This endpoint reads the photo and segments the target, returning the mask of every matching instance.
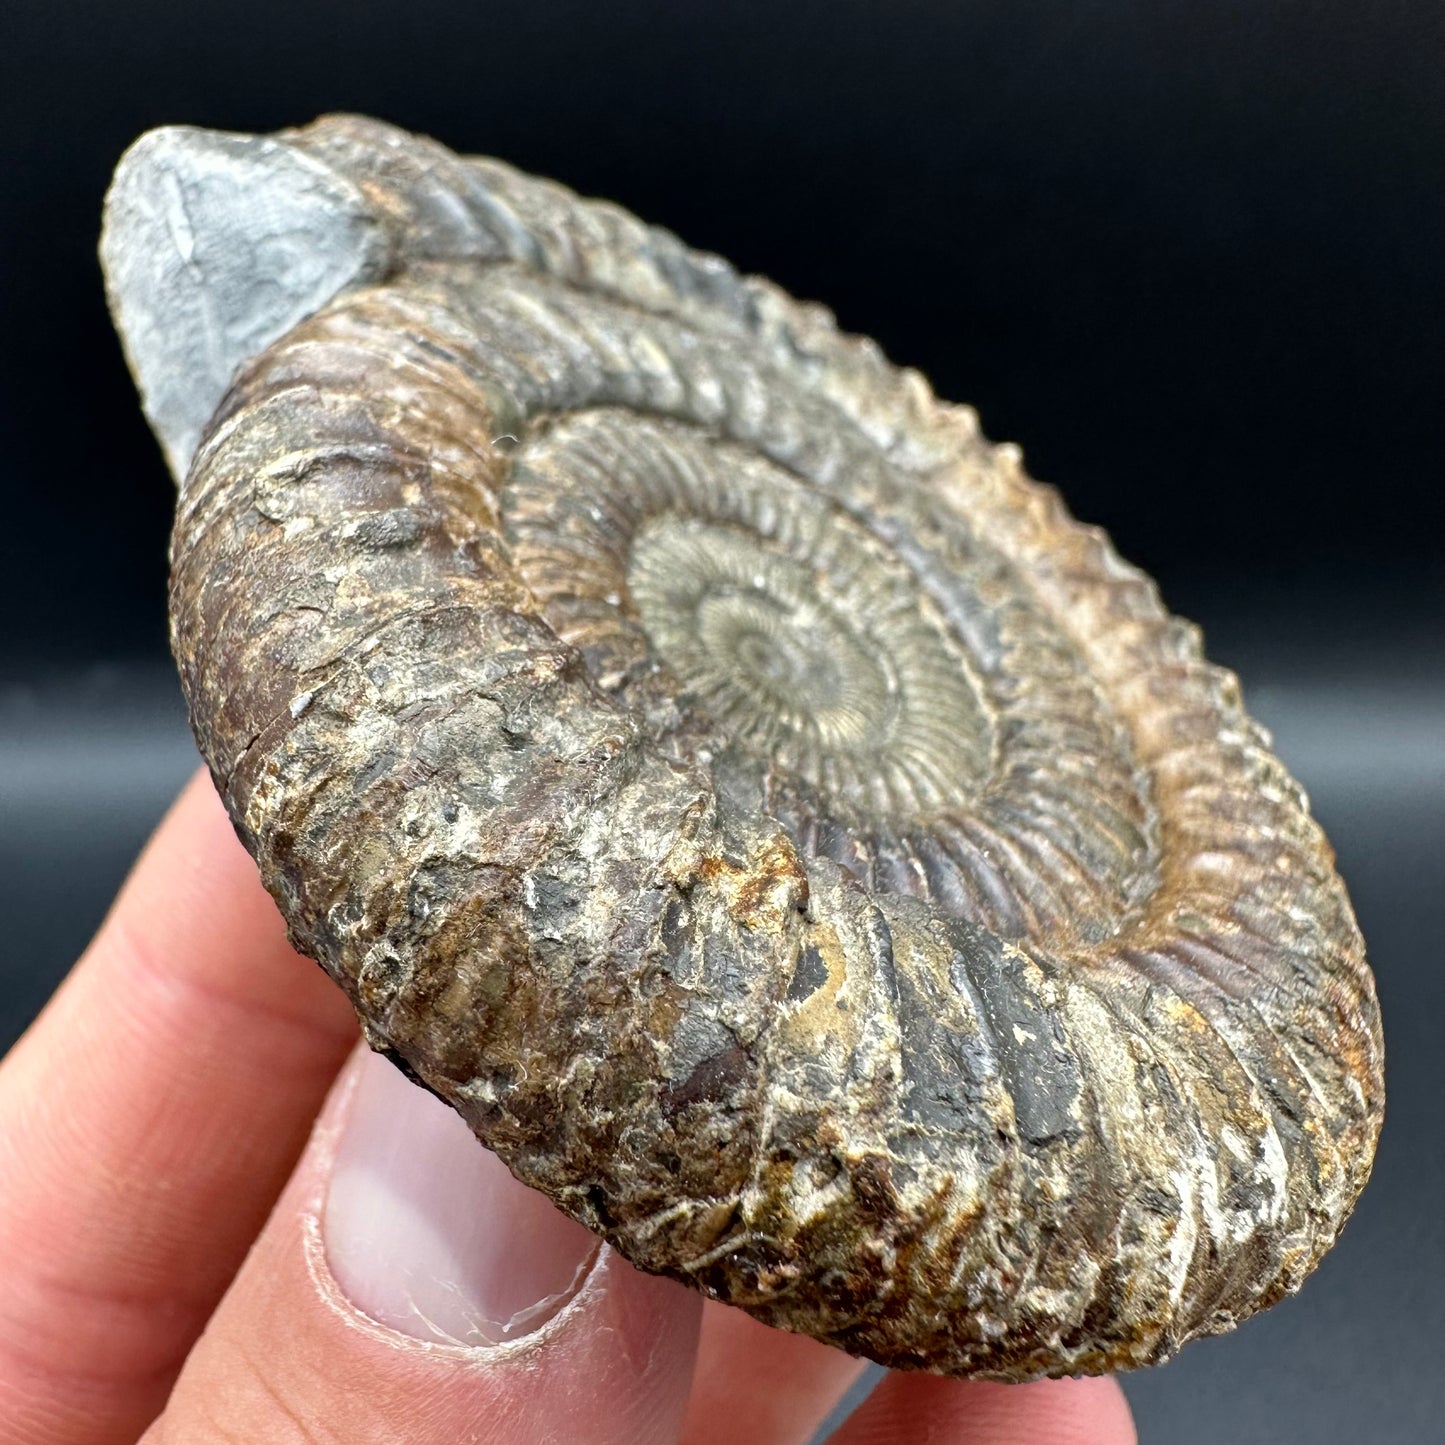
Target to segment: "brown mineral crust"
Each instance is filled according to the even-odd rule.
[[[1147,1365],[1296,1289],[1337,1234],[1367,1176],[1383,1108],[1382,1047],[1372,979],[1329,848],[1226,673],[1203,661],[1196,630],[1165,613],[1152,586],[973,424],[828,318],[613,208],[356,117],[332,117],[281,138],[363,195],[389,259],[247,363],[210,424],[183,485],[173,542],[172,633],[196,734],[235,822],[300,947],[348,990],[371,1040],[453,1105],[510,1167],[645,1268],[673,1275],[779,1325],[900,1367],[1016,1379]]]

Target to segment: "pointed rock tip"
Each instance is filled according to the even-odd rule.
[[[278,139],[169,125],[143,134],[122,156],[106,198],[100,248],[109,305],[147,416],[178,482],[183,478],[201,436],[240,366],[347,287],[377,278],[386,268],[387,236],[357,187],[318,159]]]

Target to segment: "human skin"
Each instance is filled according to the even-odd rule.
[[[82,1445],[308,1442],[507,1442],[781,1445],[810,1439],[862,1365],[808,1338],[778,1333],[669,1281],[640,1274],[509,1176],[448,1111],[357,1045],[357,1021],[339,989],[287,945],[285,929],[204,774],[189,783],[137,863],[98,935],[54,998],[0,1067],[0,1445]],[[834,1438],[841,1444],[1129,1445],[1136,1437],[1122,1393],[1110,1378],[1009,1385],[890,1374]]]

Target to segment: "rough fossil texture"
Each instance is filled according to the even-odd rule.
[[[646,1269],[673,1275],[766,1321],[896,1366],[1011,1379],[1142,1366],[1295,1290],[1336,1236],[1368,1174],[1383,1105],[1379,1012],[1351,909],[1303,796],[1242,709],[1234,677],[1202,660],[1196,629],[1163,611],[1154,587],[954,407],[830,318],[611,206],[358,117],[331,117],[271,139],[155,131],[126,154],[109,198],[103,251],[113,307],[152,420],[182,481],[173,545],[173,637],[196,733],[237,827],[293,934],[352,997],[370,1039],[456,1108],[511,1168]]]

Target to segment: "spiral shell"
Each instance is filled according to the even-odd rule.
[[[234,821],[301,947],[348,991],[370,1039],[454,1107],[510,1167],[644,1268],[677,1277],[764,1320],[897,1366],[1010,1380],[1147,1365],[1295,1290],[1334,1239],[1367,1177],[1384,1104],[1378,1007],[1348,900],[1302,794],[1242,709],[1235,678],[1202,660],[1197,630],[1165,613],[1152,586],[958,408],[808,307],[608,205],[358,117],[332,117],[268,140],[169,129],[141,138],[118,169],[102,244],[113,305],[144,399],[182,482],[173,544],[172,633],[196,734]]]

